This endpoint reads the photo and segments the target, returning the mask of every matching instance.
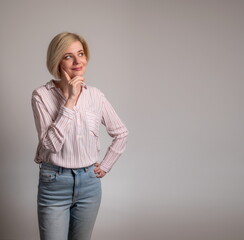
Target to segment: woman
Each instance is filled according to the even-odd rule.
[[[73,33],[63,32],[54,37],[49,46],[47,54],[47,66],[49,71],[57,80],[52,80],[32,92],[32,105],[39,141],[36,154],[35,161],[40,164],[40,171],[38,191],[38,217],[41,240],[90,240],[101,199],[101,187],[100,178],[104,177],[125,149],[128,133],[126,128],[102,92],[95,87],[85,86],[83,74],[86,70],[86,66],[89,59],[89,52],[87,42],[80,36]],[[105,126],[108,133],[113,139],[101,163],[97,162],[100,150],[99,141],[99,128],[101,122]]]

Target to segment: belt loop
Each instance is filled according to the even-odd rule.
[[[88,167],[85,167],[84,170],[86,173],[88,171]]]
[[[63,171],[63,168],[61,167],[59,167],[59,175],[61,175]]]
[[[42,163],[39,163],[39,169],[41,169],[42,165]]]

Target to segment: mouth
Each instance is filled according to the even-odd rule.
[[[76,68],[72,68],[73,71],[81,71],[82,69],[82,67],[78,67]]]

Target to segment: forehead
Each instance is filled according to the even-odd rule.
[[[83,50],[83,47],[80,41],[76,41],[72,42],[66,50],[65,52],[68,53],[75,53],[81,50]]]

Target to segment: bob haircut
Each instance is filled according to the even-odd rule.
[[[67,48],[74,42],[76,41],[80,41],[83,47],[85,56],[86,56],[88,62],[90,56],[89,53],[88,45],[84,38],[77,34],[73,33],[66,32],[62,32],[54,37],[50,43],[48,48],[47,55],[47,62],[46,60],[47,67],[49,71],[55,78],[60,79],[61,75],[60,72],[59,65]]]

